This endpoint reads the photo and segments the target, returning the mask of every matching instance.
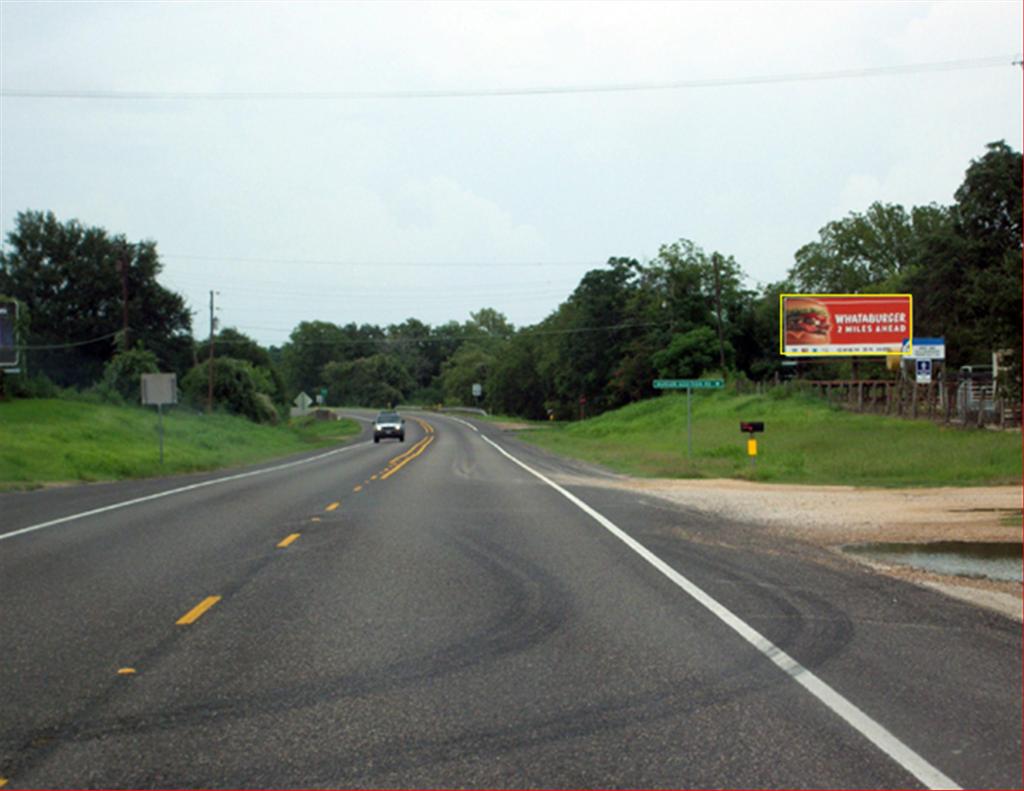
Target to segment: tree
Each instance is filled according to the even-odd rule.
[[[668,347],[653,356],[653,363],[660,378],[696,378],[718,362],[718,337],[714,329],[707,326],[701,326],[680,334],[674,335]]]
[[[253,339],[234,328],[227,327],[214,336],[214,353],[217,358],[226,357],[248,361],[256,369],[263,372],[267,378],[269,385],[265,391],[275,403],[286,404],[286,388],[283,376],[274,363],[268,350],[261,346]],[[200,360],[207,360],[209,356],[209,339],[197,345],[196,357]]]
[[[101,384],[127,401],[136,403],[140,401],[141,378],[143,374],[159,373],[158,361],[155,354],[139,346],[135,349],[118,353],[106,365]]]
[[[472,389],[473,384],[485,384],[495,360],[494,356],[484,349],[472,344],[465,344],[442,366],[441,381],[445,403],[475,405]]]
[[[267,377],[246,360],[223,357],[216,360],[214,366],[214,401],[218,407],[260,423],[272,423],[278,421],[278,414],[265,390],[270,385]],[[180,387],[187,400],[196,406],[206,403],[209,378],[209,361],[207,360],[192,368],[181,381]]]
[[[321,321],[302,322],[293,330],[287,343],[282,347],[281,352],[289,397],[294,396],[301,392],[317,392],[324,383],[322,373],[324,366],[333,361],[342,361],[347,359],[345,349],[348,339],[344,331],[333,323]]]
[[[31,319],[26,346],[55,346],[59,348],[29,352],[29,366],[63,385],[87,385],[99,379],[105,364],[119,350],[133,347],[139,342],[156,354],[162,369],[182,372],[192,360],[191,317],[183,297],[162,287],[156,280],[162,269],[154,241],[129,243],[123,235],[110,236],[103,228],[82,226],[76,219],[61,223],[52,212],[25,211],[17,214],[15,230],[8,234],[9,251],[0,254],[0,291],[18,299],[28,307]],[[126,306],[128,337],[121,335]]]
[[[795,255],[796,263],[788,273],[797,291],[819,293],[858,293],[875,284],[879,284],[908,270],[915,261],[914,231],[910,216],[902,206],[875,202],[862,214],[852,212],[842,220],[830,222],[819,231],[819,239],[800,248]]]
[[[415,387],[415,381],[401,363],[393,355],[378,354],[351,361],[327,363],[323,371],[323,379],[329,389],[332,403],[382,408],[398,406]]]

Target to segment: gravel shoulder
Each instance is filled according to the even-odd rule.
[[[624,489],[650,495],[675,504],[713,514],[778,537],[813,544],[869,566],[877,572],[907,580],[996,611],[1022,621],[1022,585],[1018,583],[942,575],[860,559],[841,551],[845,545],[882,541],[916,543],[939,541],[1021,542],[1022,528],[1019,519],[1007,518],[1020,513],[1024,492],[1020,486],[891,489],[754,483],[727,479],[715,480],[638,479],[625,476],[560,476],[562,483]]]

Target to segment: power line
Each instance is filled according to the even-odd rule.
[[[406,268],[444,268],[485,267],[489,268],[524,267],[579,267],[583,266],[598,267],[604,266],[607,262],[579,261],[572,262],[566,261],[549,262],[541,261],[513,261],[505,262],[483,261],[419,261],[378,261],[331,259],[322,259],[245,257],[232,255],[218,256],[171,253],[161,252],[159,258],[167,260],[188,260],[217,262],[333,266],[337,267]]]
[[[985,57],[888,66],[770,75],[756,75],[737,77],[611,84],[542,86],[482,89],[464,89],[368,91],[172,91],[0,88],[0,98],[20,99],[145,100],[201,100],[205,101],[290,100],[316,101],[331,100],[407,100],[504,97],[556,95],[649,92],[715,88],[891,76],[958,71],[1018,65],[1020,55],[1002,55]]]
[[[60,343],[40,345],[16,345],[12,348],[22,351],[57,350],[84,346],[112,339],[118,335],[120,331],[116,331],[105,335],[90,339],[81,341],[73,341]]]

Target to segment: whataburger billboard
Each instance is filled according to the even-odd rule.
[[[781,294],[780,299],[780,353],[789,356],[820,355],[878,355],[911,353],[912,349],[904,344],[905,340],[913,337],[912,316],[912,294]]]

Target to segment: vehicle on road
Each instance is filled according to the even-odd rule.
[[[405,432],[404,428],[405,420],[396,412],[380,412],[374,421],[373,430],[373,438],[375,443],[379,443],[382,438],[397,438],[400,442],[404,442]]]

